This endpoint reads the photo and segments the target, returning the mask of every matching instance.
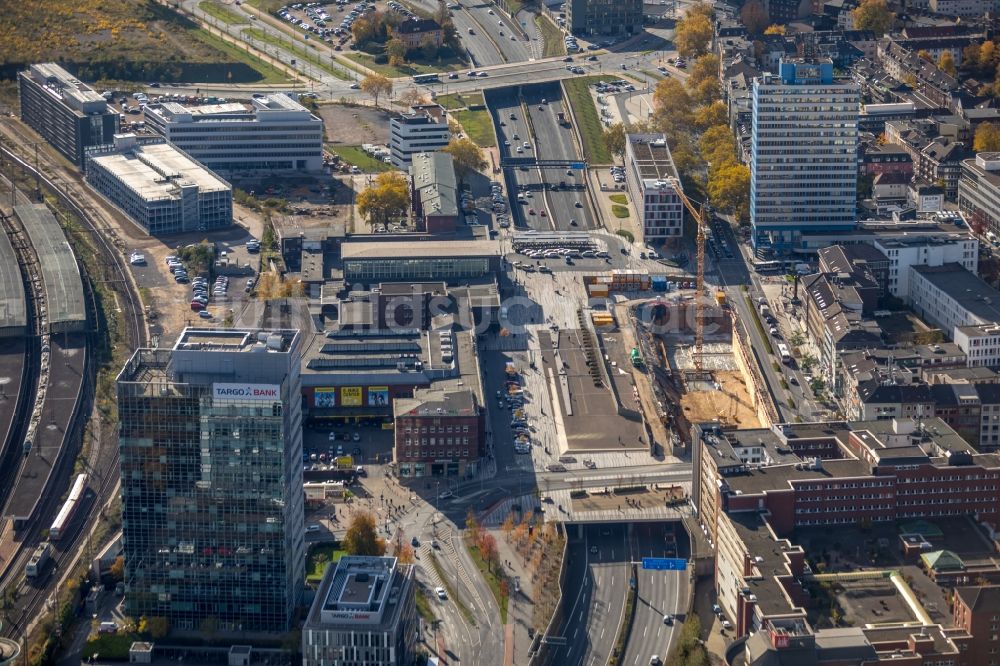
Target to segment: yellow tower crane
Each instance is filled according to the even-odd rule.
[[[704,280],[705,246],[706,233],[704,217],[704,206],[699,210],[681,190],[678,185],[676,192],[696,223],[696,246],[697,264],[695,305],[696,309],[695,316],[695,330],[694,361],[697,371],[702,369],[704,337]]]

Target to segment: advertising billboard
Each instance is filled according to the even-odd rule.
[[[271,402],[280,401],[280,385],[265,384],[213,383],[213,400],[251,401],[260,402]]]
[[[336,406],[336,388],[316,388],[314,391],[314,406],[317,408],[332,408]]]
[[[368,406],[387,406],[389,403],[389,391],[387,386],[373,386],[368,388]]]
[[[362,388],[358,386],[352,387],[341,387],[341,399],[340,404],[342,407],[357,406],[361,406],[362,402]]]

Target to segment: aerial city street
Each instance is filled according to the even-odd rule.
[[[8,5],[0,22],[0,471],[0,666],[138,663],[237,666],[545,666],[996,665],[1000,585],[1000,45],[999,0],[813,0],[253,0],[56,0]]]

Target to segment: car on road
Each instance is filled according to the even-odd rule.
[[[667,614],[663,616],[663,623],[669,626],[669,625],[673,625],[674,619],[672,615],[668,614]]]
[[[338,436],[336,432],[331,431],[328,435],[328,441],[333,442],[337,440]]]
[[[415,535],[411,540],[411,544],[414,548],[419,547],[420,543],[417,537]]]
[[[581,202],[580,201],[576,201],[574,205],[575,205],[576,208],[582,208],[583,206]]]
[[[435,592],[437,596],[440,600],[447,600],[447,594],[444,588],[439,586],[435,588]]]
[[[570,222],[570,226],[577,226],[578,224],[576,219],[571,219]]]
[[[731,629],[732,627],[732,623],[727,619],[723,619],[721,623],[723,629]]]
[[[350,85],[350,89],[355,90],[356,90],[360,89],[360,85],[356,82]]]
[[[451,489],[443,491],[440,495],[440,499],[448,499],[454,497],[454,493]]]
[[[539,214],[540,214],[541,217],[547,217],[547,213],[546,210],[542,209]]]
[[[448,78],[453,80],[459,78],[458,74],[454,72],[450,73],[449,72]],[[471,34],[471,29],[470,32]]]
[[[536,213],[535,209],[533,208],[529,208],[528,213],[530,215],[535,215]]]
[[[203,310],[198,313],[200,318],[206,319],[210,319],[214,316],[211,313],[206,310]]]
[[[360,434],[359,432],[355,432],[351,435],[352,441],[357,442],[361,441],[360,440]]]
[[[146,265],[146,258],[141,252],[135,251],[130,255],[130,263],[133,265]]]
[[[596,545],[591,545],[589,551],[592,554],[596,554],[600,551]]]
[[[790,384],[798,386],[799,382],[796,376],[792,375],[791,377],[790,375],[789,380],[788,380]]]
[[[516,153],[523,153],[524,151],[522,147],[520,146],[519,145],[516,149]]]
[[[661,666],[662,662],[659,656],[657,655],[652,655],[649,662],[650,666]]]

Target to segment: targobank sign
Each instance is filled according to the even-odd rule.
[[[257,384],[213,383],[213,400],[227,400],[250,401],[272,402],[280,400],[280,385]]]

